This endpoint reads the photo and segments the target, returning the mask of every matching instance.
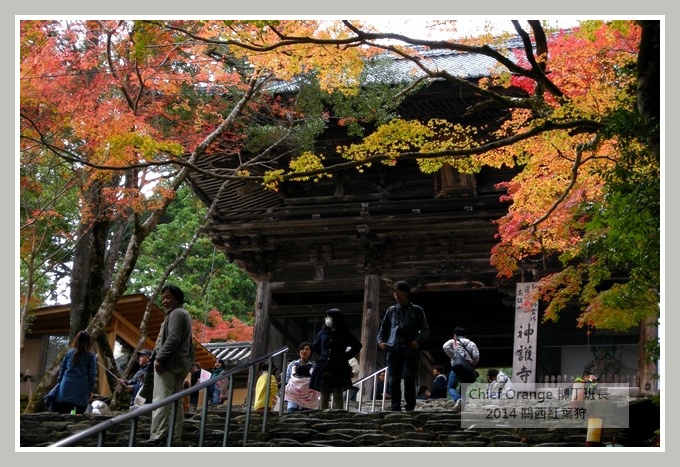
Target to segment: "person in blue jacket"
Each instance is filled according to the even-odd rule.
[[[73,413],[74,409],[76,414],[84,414],[94,391],[97,371],[96,362],[96,355],[92,350],[92,340],[88,331],[82,330],[75,337],[72,348],[67,351],[62,360],[58,380],[58,390],[54,401],[51,406],[51,411],[62,413]]]

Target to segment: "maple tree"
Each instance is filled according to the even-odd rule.
[[[243,342],[252,341],[253,335],[253,327],[243,322],[235,316],[225,319],[222,314],[217,309],[213,309],[208,313],[207,320],[208,326],[198,321],[194,321],[193,326],[193,334],[203,336],[201,341],[205,343],[215,342],[232,341]]]
[[[647,273],[653,273],[659,264],[659,202],[660,158],[646,143],[650,127],[643,124],[637,114],[636,101],[637,72],[636,67],[641,29],[633,23],[613,23],[608,25],[584,23],[577,34],[559,36],[551,44],[550,78],[568,99],[560,102],[553,95],[545,100],[556,109],[550,117],[557,121],[582,120],[597,124],[601,128],[576,134],[556,130],[512,146],[512,151],[525,155],[522,174],[506,184],[512,204],[508,215],[498,221],[500,242],[493,250],[492,263],[497,265],[501,274],[510,275],[520,263],[534,264],[533,269],[547,269],[539,283],[539,290],[546,303],[545,317],[553,320],[575,298],[586,305],[579,322],[591,326],[622,330],[628,329],[646,318],[658,316],[659,275],[654,273],[642,285],[634,272],[641,264],[628,253],[644,251],[651,261],[643,265]],[[617,184],[616,179],[636,185],[642,180],[647,191],[644,202],[635,201],[636,213],[621,216],[622,211],[613,204]],[[628,248],[620,241],[623,237],[648,239],[644,249]],[[560,271],[541,265],[553,255],[563,259]],[[618,260],[606,254],[607,249],[594,246],[599,241],[617,249]],[[625,285],[617,284],[610,288],[606,284],[617,274],[625,276]],[[530,92],[532,84],[520,77],[513,80]],[[620,296],[619,300],[606,305],[611,296]],[[637,290],[637,299],[632,300],[631,290]],[[484,157],[495,157],[493,150]],[[635,218],[651,222],[636,222]]]
[[[105,365],[113,369],[111,356],[103,331],[120,296],[125,292],[145,239],[157,227],[179,187],[184,183],[188,169],[210,149],[238,154],[247,141],[250,152],[263,151],[248,160],[235,159],[233,167],[217,169],[214,173],[226,182],[246,175],[255,167],[272,161],[267,152],[282,142],[311,141],[309,128],[318,127],[318,119],[293,126],[287,124],[294,115],[267,94],[257,103],[254,98],[274,75],[271,69],[255,69],[238,54],[214,52],[213,48],[187,40],[169,27],[160,28],[149,21],[21,21],[21,157],[39,150],[43,163],[59,160],[79,175],[79,224],[73,232],[72,271],[69,286],[71,298],[71,335],[86,327],[97,340]],[[254,22],[226,25],[237,36],[257,34],[263,25]],[[52,384],[58,368],[54,365],[47,372],[26,411],[31,411],[46,387]],[[25,304],[35,303],[28,285],[22,299]],[[159,276],[159,288],[170,274],[175,262]],[[295,65],[275,66],[285,78],[287,69],[295,70]],[[248,125],[263,112],[269,117],[255,125]],[[246,141],[249,128],[260,130]],[[189,253],[185,248],[181,260]],[[150,296],[154,302],[157,290]]]
[[[498,40],[488,36],[452,41],[415,39],[399,34],[376,31],[356,21],[325,22],[308,20],[218,21],[21,21],[21,158],[40,157],[40,164],[61,163],[78,176],[79,226],[73,232],[73,270],[71,276],[72,334],[85,327],[99,337],[118,299],[125,292],[145,240],[157,226],[191,169],[225,184],[242,179],[277,189],[281,182],[326,176],[338,169],[417,158],[423,172],[434,172],[446,163],[463,172],[475,172],[485,166],[520,166],[523,172],[506,186],[513,207],[499,223],[499,243],[491,258],[501,274],[511,275],[522,267],[543,268],[542,291],[554,306],[548,313],[556,318],[560,306],[572,297],[579,297],[587,308],[583,319],[594,324],[622,326],[630,322],[628,309],[616,309],[606,297],[622,285],[601,290],[611,263],[627,274],[633,270],[624,258],[605,260],[606,242],[589,251],[593,236],[620,238],[629,227],[614,222],[631,189],[625,180],[631,173],[646,180],[658,180],[659,151],[640,135],[658,134],[658,112],[639,112],[635,107],[636,61],[645,36],[659,37],[652,21],[593,22],[575,32],[547,36],[541,22],[529,21],[531,35],[515,22],[516,32],[525,45],[517,61],[506,56]],[[389,112],[419,81],[444,79],[473,89],[488,102],[508,108],[513,114],[498,133],[486,133],[440,121],[422,122],[398,120]],[[494,58],[504,69],[476,85],[439,69],[429,69],[418,49],[424,47],[459,51]],[[413,62],[425,77],[363,97],[358,91],[366,61],[385,53]],[[330,115],[314,96],[321,94],[337,98],[335,116],[363,141],[338,149],[348,162],[327,167],[322,156],[313,153],[311,143]],[[658,295],[654,274],[629,286],[631,293]],[[526,97],[508,97],[493,91],[490,84],[511,85],[526,90]],[[286,99],[268,91],[280,83],[296,83],[296,98]],[[231,166],[209,167],[210,153],[233,154]],[[560,254],[568,267],[560,274],[549,268],[547,262]],[[640,308],[634,318],[659,315],[657,305]],[[654,219],[655,191],[649,189],[650,219]],[[648,276],[654,259],[641,266],[641,276]],[[34,303],[27,286],[23,303]],[[650,98],[639,92],[637,105]],[[653,53],[645,63],[659,63]]]

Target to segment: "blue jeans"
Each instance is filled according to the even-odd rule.
[[[452,400],[456,401],[461,398],[456,389],[460,382],[460,378],[451,370],[448,380],[448,388],[447,386],[449,396]]]
[[[392,410],[397,411],[401,411],[401,380],[404,379],[404,391],[405,409],[409,411],[414,409],[416,404],[416,371],[418,363],[418,351],[411,349],[401,349],[387,351],[387,357],[386,361],[388,370],[388,389],[390,396],[390,401]]]
[[[220,404],[220,392],[219,388],[215,385],[213,385],[208,387],[208,392],[211,392],[210,401],[213,405],[216,405]],[[212,393],[210,390],[211,386],[212,388]]]

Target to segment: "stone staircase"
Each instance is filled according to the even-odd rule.
[[[290,448],[313,447],[354,448],[373,447],[485,448],[502,447],[539,447],[576,448],[585,446],[586,428],[516,428],[500,425],[493,428],[461,428],[461,414],[451,412],[452,401],[419,401],[414,412],[369,411],[357,411],[356,402],[348,410],[309,411],[288,414],[268,413],[266,433],[262,431],[263,412],[252,412],[248,424],[243,407],[233,407],[226,447]],[[44,447],[116,415],[62,415],[49,412],[20,416],[20,447]],[[222,447],[226,420],[226,407],[210,408],[203,440],[203,447]],[[178,448],[199,447],[201,414],[186,413],[182,438]],[[106,435],[104,447],[127,447],[130,424],[126,423],[111,428]],[[137,447],[152,447],[147,441],[151,416],[146,415],[139,418]],[[610,429],[604,428],[602,440],[610,443],[613,439],[626,447],[628,429]],[[97,447],[97,436],[77,443],[74,447]],[[247,443],[243,444],[246,424],[248,428]]]

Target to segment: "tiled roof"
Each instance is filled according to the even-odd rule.
[[[499,65],[496,59],[480,54],[442,49],[431,49],[424,47],[416,47],[422,58],[422,63],[432,70],[444,70],[460,79],[475,79],[490,75]],[[411,61],[388,54],[384,54],[376,57],[366,65],[371,67],[367,72],[365,78],[367,82],[396,83],[426,76],[424,72]],[[268,88],[275,93],[295,92],[298,90],[300,81],[296,78],[288,82],[279,81]],[[503,46],[506,50],[505,55],[513,61],[515,61],[514,55],[508,51],[523,46],[521,39],[512,39],[505,42]]]
[[[250,359],[251,355],[252,342],[214,342],[210,343],[202,344],[204,348],[211,352],[218,360],[223,359],[228,367],[236,366],[245,362]]]
[[[445,71],[461,79],[475,79],[490,75],[493,70],[499,67],[496,59],[484,55],[455,51],[438,49],[430,50],[420,50],[423,65],[432,70]],[[424,77],[425,73],[410,60],[400,58],[393,61],[386,70],[392,78],[393,82]],[[514,55],[508,54],[509,58],[514,61]]]

